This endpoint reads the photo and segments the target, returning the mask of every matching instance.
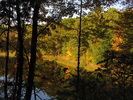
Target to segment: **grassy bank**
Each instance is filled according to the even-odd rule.
[[[77,68],[77,61],[75,61],[71,59],[67,59],[61,56],[55,56],[49,55],[46,55],[42,56],[44,60],[55,61],[60,64],[65,66],[74,67],[72,68]],[[84,67],[87,71],[92,71],[99,67],[99,66],[92,63],[90,63],[85,66]],[[0,57],[6,57],[6,53],[4,52],[0,52]],[[15,53],[13,53],[9,52],[9,57],[14,57],[15,55]],[[81,61],[80,67],[83,67],[82,64],[82,63]]]
[[[65,59],[64,57],[60,56],[54,56],[48,55],[44,55],[43,58],[44,60],[55,61],[60,64],[66,66],[77,68],[77,63],[79,62],[69,59]],[[92,63],[90,63],[85,66],[84,67],[87,71],[92,71],[99,67],[99,66]],[[82,63],[81,61],[80,67],[83,67],[82,64]]]

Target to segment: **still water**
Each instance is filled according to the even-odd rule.
[[[42,100],[40,99],[45,100],[56,100],[53,96],[49,97],[51,96],[48,96],[46,92],[41,91],[37,88],[35,89],[36,91],[36,100]],[[3,81],[4,83],[4,76],[2,76],[1,78],[0,76],[0,80],[1,84],[0,82],[0,87],[3,87],[4,86]],[[35,100],[34,90],[32,91],[31,100]],[[4,98],[4,92],[0,90],[0,98]],[[24,99],[24,95],[20,98],[23,99]],[[9,96],[8,94],[9,97],[10,95],[10,91],[8,91]],[[25,92],[24,90],[22,94],[25,94]],[[10,79],[11,82],[13,79]],[[8,87],[9,87],[9,86],[8,85]]]
[[[33,89],[31,97],[31,100],[35,100],[35,96],[36,98],[36,100],[57,100],[55,99],[57,96],[57,92],[59,92],[61,88],[63,88],[67,83],[63,80],[69,76],[66,76],[66,71],[67,71],[69,67],[64,66],[60,65],[53,61],[43,61],[39,60],[36,65],[36,67],[34,79],[35,91],[36,95],[34,95],[34,87]],[[9,72],[8,79],[8,83],[15,83],[16,67],[16,59],[11,58],[9,62],[9,67],[8,74]],[[3,98],[4,96],[4,70],[5,70],[3,66],[5,65],[5,63],[1,63],[0,68],[1,73],[0,74],[0,98]],[[24,66],[23,75],[23,84],[26,83],[28,76],[28,65],[25,64]],[[13,85],[9,86],[8,87],[8,97],[10,97],[12,95],[13,91]],[[22,90],[22,95],[21,99],[24,99],[25,91],[26,93],[25,87],[23,87]],[[2,60],[0,61],[5,62],[5,59],[3,58],[0,59]]]
[[[36,63],[35,73],[34,77],[35,95],[34,94],[34,89],[33,87],[31,98],[31,100],[41,100],[133,100],[133,95],[132,97],[133,89],[133,74],[131,73],[132,78],[128,79],[122,86],[122,82],[124,81],[120,81],[115,77],[114,76],[112,80],[110,77],[102,76],[100,74],[95,71],[93,72],[89,72],[82,68],[80,68],[80,77],[77,77],[76,72],[77,74],[77,70],[72,68],[68,66],[61,65],[54,61],[50,61],[41,59],[38,59]],[[14,58],[10,58],[9,62],[8,75],[8,83],[15,83],[16,69],[17,64],[17,60]],[[6,62],[4,58],[0,58],[0,99],[3,98],[4,94],[4,75]],[[21,100],[23,100],[26,92],[25,87],[25,83],[27,83],[29,68],[28,70],[28,65],[25,60],[25,62],[23,68],[23,83],[21,95],[22,95]],[[10,97],[13,93],[13,86],[14,85],[10,84],[6,87],[8,87],[8,97]],[[77,84],[77,80],[79,79],[78,86]]]

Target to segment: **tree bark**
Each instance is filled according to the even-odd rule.
[[[18,60],[19,58],[18,67],[19,72],[18,70],[19,73],[18,76],[19,74],[19,82],[18,86],[19,88],[17,92],[17,96],[18,96],[20,97],[16,100],[20,100],[21,96],[20,98],[22,87],[22,82],[23,68],[23,34],[21,26],[20,14],[19,1],[20,0],[17,0],[17,13],[18,27],[18,35],[19,49],[19,55]]]
[[[4,90],[5,94],[4,92],[5,96],[3,97],[8,98],[7,91],[7,78],[8,72],[8,68],[9,54],[9,38],[10,24],[10,1],[8,1],[9,3],[9,16],[8,25],[8,29],[6,41],[7,41],[6,46],[7,54],[6,59],[6,63],[5,76],[5,81]]]
[[[80,27],[79,25],[80,30],[79,31],[78,42],[79,46],[78,44],[78,60],[77,73],[77,93],[79,89],[79,72],[80,60],[80,47],[81,47],[80,43],[81,39],[80,40],[81,34],[81,23],[82,11],[82,0],[81,1],[81,5],[80,18]]]
[[[34,9],[33,22],[32,36],[31,47],[31,53],[30,64],[29,68],[28,81],[27,85],[26,90],[25,100],[30,100],[31,98],[32,89],[34,77],[34,73],[36,60],[36,51],[37,37],[37,27],[38,23],[37,25],[38,17],[38,16],[40,5],[38,4],[36,4]]]
[[[17,68],[16,79],[16,83],[18,85],[17,98],[18,96],[17,100],[20,100],[21,96],[20,98],[22,87],[22,82],[23,68],[23,34],[21,26],[20,14],[19,1],[20,0],[16,0],[17,15],[17,19],[18,25],[17,29],[18,33],[18,57],[17,55],[18,59],[17,63],[18,61]],[[14,98],[15,100],[16,90],[16,85],[15,86],[14,94]],[[18,81],[19,78],[19,83]]]

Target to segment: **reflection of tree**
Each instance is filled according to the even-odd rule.
[[[57,68],[57,63],[55,62],[44,61],[43,63],[38,63],[42,65],[37,65],[37,69],[35,73],[35,86],[40,89],[46,92],[49,96],[53,96],[57,98],[56,99],[60,100],[64,99],[64,100],[69,98],[70,100],[74,100],[75,98],[79,98],[80,100],[84,99],[85,100],[90,100],[88,99],[94,100],[98,100],[98,98],[103,98],[100,100],[105,100],[108,98],[106,93],[107,91],[106,89],[107,85],[105,85],[106,81],[106,80],[96,76],[95,74],[91,74],[84,70],[85,69],[80,69],[80,76],[81,76],[79,80],[79,90],[80,91],[76,92],[76,87],[77,87],[75,83],[77,79],[77,75],[72,74],[69,70],[69,67],[63,66],[65,67],[58,66]],[[42,62],[41,60],[38,61]]]
[[[80,100],[107,100],[111,99],[116,100],[125,100],[122,98],[126,98],[126,100],[127,100],[127,97],[132,98],[132,96],[130,96],[132,92],[132,73],[131,65],[129,65],[127,64],[131,64],[131,61],[132,57],[130,56],[126,58],[125,63],[123,58],[124,54],[119,54],[120,52],[117,54],[116,52],[115,55],[120,59],[116,60],[115,61],[116,58],[113,59],[114,63],[111,63],[111,60],[109,60],[108,65],[111,64],[113,65],[107,66],[106,70],[105,67],[102,73],[96,72],[98,71],[103,70],[99,68],[97,71],[93,72],[88,72],[85,70],[81,68],[80,70],[79,85],[79,90],[77,93],[76,89],[76,85],[75,83],[77,79],[77,75],[74,75],[76,74],[70,72],[69,77],[65,78],[66,74],[67,76],[67,70],[70,68],[63,66],[65,67],[58,66],[58,68],[57,69],[57,64],[54,62],[48,62],[46,61],[42,63],[41,67],[37,67],[38,71],[35,72],[35,86],[40,89],[46,92],[49,96],[53,96],[56,97],[57,100],[67,99],[74,100],[77,98]],[[111,74],[108,68],[113,68],[111,69]],[[118,65],[121,65],[122,68],[118,67]],[[107,53],[110,55],[112,54],[111,53]],[[127,67],[124,65],[128,65],[129,66]],[[123,61],[123,63],[119,63]],[[110,56],[110,57],[111,58],[113,56]],[[122,57],[119,56],[123,55],[122,56]],[[115,67],[113,66],[114,64],[115,66]],[[120,97],[117,96],[119,95]]]
[[[9,65],[8,70],[7,83],[7,91],[11,91],[7,93],[9,94],[6,94],[10,97],[12,95],[13,91],[13,87],[15,83],[14,79],[15,75],[15,71],[14,67],[16,60],[16,58],[11,58],[10,56],[8,63],[10,66]],[[2,76],[4,76],[5,67],[3,67],[7,64],[6,63],[4,56],[3,59],[1,56],[0,61],[0,76],[2,79]],[[4,80],[1,79],[1,81],[0,79],[1,83],[0,81],[1,85],[0,88],[1,92],[4,92],[4,87],[3,83],[4,85]]]
[[[40,90],[46,92],[49,96],[53,96],[58,100],[66,100],[69,98],[70,100],[74,100],[77,98],[80,100],[109,100],[110,98],[114,100],[123,100],[124,94],[125,92],[125,99],[127,100],[132,99],[132,88],[133,90],[132,83],[132,69],[132,56],[127,55],[127,56],[119,52],[114,52],[114,56],[110,56],[113,55],[113,50],[112,52],[108,52],[108,56],[106,56],[106,58],[111,57],[115,60],[113,60],[114,63],[111,62],[111,58],[110,60],[108,60],[107,68],[101,69],[97,69],[97,71],[93,72],[88,72],[82,68],[80,68],[79,75],[80,73],[79,82],[79,90],[77,93],[76,89],[76,85],[75,83],[77,79],[77,75],[75,75],[76,71],[75,69],[75,72],[69,71],[73,69],[66,66],[62,66],[53,61],[45,61],[42,59],[37,59],[35,75],[34,82],[34,86]],[[12,72],[16,69],[13,68],[16,62],[16,58],[10,58],[9,61],[10,66],[9,69],[10,79],[14,77],[14,73]],[[24,73],[24,82],[25,84],[28,76],[28,73]],[[5,61],[4,57],[3,59],[0,59],[0,61],[4,62]],[[12,91],[12,87],[14,86],[10,86],[9,90]],[[1,90],[4,91],[3,89],[5,88],[1,87]],[[4,68],[3,70],[1,65],[1,71],[4,70]],[[26,72],[27,68],[23,70]],[[6,63],[2,63],[3,66]],[[27,64],[23,66],[28,66]],[[100,74],[100,70],[102,71]],[[7,84],[10,85],[12,84]],[[37,90],[36,93],[37,95]]]
[[[101,79],[100,77],[96,77],[96,75],[91,74],[86,72],[86,71],[82,69],[81,71],[80,69],[80,74],[81,76],[79,80],[79,90],[77,93],[76,88],[77,87],[75,83],[77,79],[77,75],[70,75],[70,77],[66,79],[62,80],[61,81],[57,80],[56,81],[54,80],[56,82],[51,82],[50,85],[46,85],[49,87],[45,90],[48,94],[52,94],[55,95],[57,100],[61,100],[63,99],[65,100],[69,98],[71,100],[76,100],[74,99],[79,98],[79,100],[90,100],[88,99],[95,100],[99,100],[97,99],[101,98],[101,100],[106,100],[108,99],[107,95],[106,91],[107,93],[106,86],[108,85],[104,85],[105,79]],[[61,75],[60,78],[62,79]],[[63,73],[62,74],[63,76]]]

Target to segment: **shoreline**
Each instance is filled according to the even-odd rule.
[[[46,55],[42,55],[43,60],[55,61],[60,64],[65,66],[74,67],[72,68],[77,68],[77,64],[78,62],[74,60],[70,59],[72,58],[67,59],[69,58],[65,58],[65,56],[58,56]],[[84,69],[86,69],[88,71],[93,71],[97,68],[101,66],[91,63],[90,63],[86,65],[85,64]],[[4,52],[0,52],[0,57],[6,57],[6,53]],[[15,53],[13,53],[9,52],[9,59],[11,57],[15,57]],[[82,64],[81,60],[80,63],[80,67],[83,67]]]
[[[47,55],[43,55],[45,56],[41,56],[45,59],[43,60],[55,61],[60,64],[71,67],[76,68],[77,68],[77,63],[79,62],[69,59],[67,59],[62,56],[55,56]],[[92,63],[90,63],[85,66],[84,67],[84,68],[88,71],[93,71],[97,68],[101,66],[97,65],[96,65]],[[80,67],[83,67],[82,65],[82,63],[80,60]]]

